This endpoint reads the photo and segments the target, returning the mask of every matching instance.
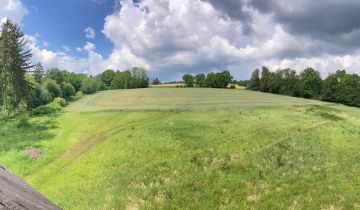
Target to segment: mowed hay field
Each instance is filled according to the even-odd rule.
[[[244,90],[218,89],[202,88],[149,88],[145,89],[115,90],[101,92],[93,95],[89,95],[80,101],[72,104],[66,110],[73,112],[108,110],[168,110],[170,109],[191,110],[218,109],[244,107],[268,107],[302,105],[309,105],[324,104],[323,102],[273,94],[267,94],[259,92]]]
[[[89,96],[71,105],[61,114],[32,118],[33,126],[18,129],[16,120],[3,122],[0,127],[0,161],[61,207],[65,209],[360,209],[360,109],[307,100],[239,90],[155,88],[138,90],[108,91]],[[29,148],[38,152],[29,157]]]

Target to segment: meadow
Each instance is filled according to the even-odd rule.
[[[151,88],[146,89],[106,91],[88,96],[68,106],[62,113],[31,118],[31,125],[22,127],[16,119],[0,123],[0,161],[63,209],[360,209],[360,109],[316,101],[244,90],[185,88]],[[36,151],[31,156],[28,151]]]
[[[305,105],[325,104],[319,101],[280,95],[272,94],[266,94],[259,92],[244,90],[219,89],[209,88],[166,88],[166,86],[161,86],[163,88],[129,89],[131,90],[116,90],[104,91],[94,95],[88,95],[82,100],[67,107],[67,111],[74,112],[109,110],[195,110],[220,109],[252,107],[267,107]]]

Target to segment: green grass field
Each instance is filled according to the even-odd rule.
[[[215,89],[195,88],[149,88],[145,89],[117,90],[100,92],[100,93],[93,95],[89,95],[79,102],[71,104],[66,110],[74,112],[87,111],[112,110],[167,110],[171,109],[188,110],[221,109],[228,108],[251,107],[292,106],[295,105],[310,105],[323,104],[322,102],[286,96],[270,94],[266,94],[259,92],[244,90]]]
[[[239,90],[196,89],[180,88],[151,88],[138,90],[108,91],[86,97],[70,105],[63,113],[31,119],[32,127],[17,128],[17,120],[2,122],[0,128],[0,161],[61,207],[65,209],[360,209],[360,109],[303,99]],[[30,158],[24,152],[28,147],[41,151],[36,157]]]

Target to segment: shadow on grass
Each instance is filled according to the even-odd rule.
[[[30,146],[35,147],[43,140],[48,139],[54,137],[54,134],[51,133],[51,130],[57,127],[56,116],[47,116],[45,117],[38,117],[29,119],[28,125],[24,126],[19,126],[19,122],[23,119],[13,119],[4,121],[0,123],[0,154],[10,150],[16,150],[21,151]]]

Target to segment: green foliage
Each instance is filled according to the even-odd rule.
[[[35,79],[36,82],[40,84],[41,84],[41,83],[43,79],[44,74],[45,76],[45,72],[41,63],[40,62],[36,64],[34,69],[33,71],[33,75]]]
[[[205,87],[206,85],[206,75],[202,73],[195,75],[195,82],[196,86],[201,87]]]
[[[271,78],[271,74],[268,68],[264,66],[263,68],[262,66],[262,71],[261,75],[260,86],[259,90],[263,92],[270,92]]]
[[[118,71],[119,72],[116,72],[115,76],[111,82],[111,89],[127,89],[131,88],[131,73],[130,71],[126,71],[122,72]]]
[[[193,87],[194,85],[194,78],[193,76],[189,74],[184,74],[186,75],[183,75],[182,79],[188,88],[189,87]]]
[[[83,80],[85,80],[88,76],[86,74],[80,73],[77,74],[77,73],[65,71],[66,76],[64,77],[66,78],[65,80],[71,84],[75,89],[75,91],[80,91]]]
[[[81,87],[81,91],[86,94],[91,94],[95,93],[98,89],[99,83],[96,78],[88,78],[84,80]]]
[[[128,70],[122,72],[118,71],[115,74],[115,75],[110,84],[111,89],[124,89],[143,88],[147,88],[149,84],[149,79],[147,75],[146,70],[142,68],[135,67]]]
[[[48,78],[47,78],[43,84],[42,84],[51,95],[53,97],[51,98],[60,97],[62,96],[62,91],[60,86],[55,80]]]
[[[206,75],[202,73],[201,74],[197,74],[195,77],[189,74],[185,74],[182,78],[187,87],[192,87],[195,85],[198,87],[222,88],[226,88],[232,80],[233,78],[230,73],[229,71],[225,70],[224,71],[215,73],[211,72]]]
[[[279,70],[274,74],[278,74],[279,76],[277,77],[281,78],[280,89],[279,93],[284,95],[295,96],[299,96],[301,95],[300,84],[300,80],[298,76],[294,70],[288,69],[282,69],[284,70]]]
[[[30,112],[31,117],[32,116],[43,115],[54,113],[58,111],[58,109],[52,106],[48,105],[43,105],[38,107],[37,107]]]
[[[344,70],[340,71],[340,70],[335,73],[330,75],[325,79],[323,83],[322,94],[321,99],[325,101],[340,103],[352,106],[356,106],[360,107],[360,77],[355,74],[347,74]]]
[[[53,104],[60,107],[64,107],[68,104],[66,100],[66,99],[59,97],[58,97],[54,99],[52,103]]]
[[[10,111],[17,109],[19,104],[22,102],[26,102],[28,95],[28,85],[25,78],[25,75],[29,69],[33,67],[30,63],[31,63],[31,57],[32,55],[30,50],[26,50],[25,47],[26,43],[23,32],[21,32],[20,28],[17,24],[13,23],[7,18],[6,21],[2,24],[0,34],[0,89],[1,95],[0,102],[3,108]]]
[[[320,94],[321,90],[322,80],[320,76],[320,73],[311,68],[307,68],[302,72],[300,74],[302,89],[302,96],[306,98],[318,98]]]
[[[320,99],[324,101],[340,103],[347,105],[360,107],[360,77],[356,74],[347,74],[345,70],[338,70],[336,73],[330,74],[323,82],[320,76],[320,73],[311,68],[307,68],[298,75],[294,70],[286,69],[281,69],[271,73],[266,67],[263,67],[262,78],[259,80],[259,71],[255,70],[252,74],[251,78],[247,84],[247,88],[253,90],[259,90],[265,92],[269,92],[277,94],[287,95],[308,98]]]
[[[71,97],[75,95],[75,89],[72,84],[68,82],[64,82],[61,87],[62,91],[62,95],[65,99],[69,99]]]
[[[250,79],[247,84],[247,89],[257,91],[260,89],[260,84],[259,71],[257,68],[252,74]]]
[[[149,78],[148,78],[146,70],[142,68],[136,67],[134,67],[130,69],[132,80],[131,79],[132,83],[131,88],[147,88],[149,85]]]
[[[27,107],[28,109],[32,109],[39,106],[46,104],[52,101],[52,97],[51,95],[45,87],[36,82],[34,77],[29,75],[26,78],[27,81],[29,85],[28,91],[29,91],[27,102]]]
[[[78,93],[77,91],[75,95],[70,97],[70,101],[76,101],[80,99],[84,96],[84,93],[82,91],[78,91]]]
[[[104,82],[105,88],[106,89],[110,89],[111,83],[115,76],[115,74],[114,70],[110,69],[106,70],[97,76]]]
[[[60,69],[56,68],[51,68],[46,71],[45,78],[46,80],[50,79],[54,81],[59,85],[61,85],[65,80],[65,76],[64,74]]]

